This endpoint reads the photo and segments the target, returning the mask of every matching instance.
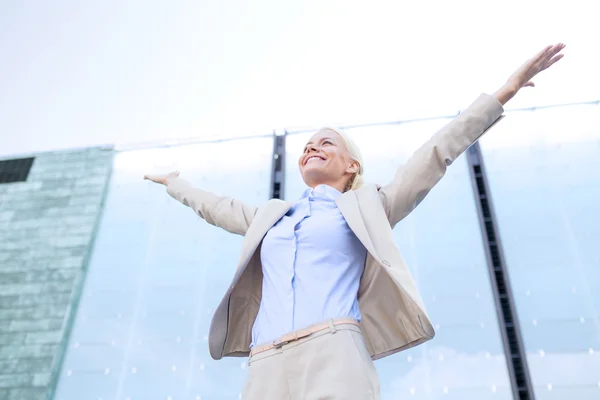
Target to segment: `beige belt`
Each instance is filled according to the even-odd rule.
[[[330,321],[334,327],[335,325],[350,324],[358,326],[360,325],[355,319],[349,318],[339,318],[334,320],[317,324],[286,334],[272,342],[273,343],[253,347],[250,353],[251,357],[255,355],[275,348],[279,348],[286,344],[309,336],[319,331],[330,328]]]

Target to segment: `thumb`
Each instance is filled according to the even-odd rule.
[[[527,82],[524,86],[525,87],[535,87],[535,85],[533,81],[531,81]]]

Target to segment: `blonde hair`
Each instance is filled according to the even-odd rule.
[[[358,147],[354,141],[344,132],[340,129],[328,127],[325,127],[320,130],[328,130],[333,132],[337,134],[342,140],[349,154],[351,159],[359,164],[359,168],[357,172],[350,178],[343,192],[350,190],[354,190],[358,189],[364,185],[363,170],[363,162],[362,155]]]

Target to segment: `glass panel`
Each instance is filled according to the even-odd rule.
[[[466,158],[462,156],[449,168],[445,177],[431,192],[418,208],[395,228],[394,233],[398,245],[417,281],[431,318],[437,329],[437,336],[432,341],[407,351],[375,361],[379,373],[383,399],[413,398],[418,399],[512,399],[506,364],[500,336]],[[347,131],[363,152],[366,181],[386,184],[392,179],[398,166],[407,160],[410,155],[448,120],[439,120],[398,125],[351,129]],[[286,200],[297,199],[305,187],[298,170],[297,160],[310,134],[296,134],[287,137],[286,178]]]
[[[124,152],[117,154],[105,209],[90,262],[84,290],[60,377],[55,398],[62,400],[81,399],[83,394],[90,399],[167,399],[226,398],[237,399],[247,372],[245,359],[227,358],[215,363],[209,356],[207,338],[212,314],[233,276],[242,239],[213,227],[194,215],[192,211],[168,196],[164,187],[141,180],[144,173],[180,170],[183,177],[200,187],[219,193],[230,195],[252,204],[263,204],[268,200],[273,139],[266,137],[177,147]]]
[[[542,400],[572,398],[581,399],[600,399],[600,267],[600,214],[598,210],[600,197],[600,106],[584,105],[516,113],[512,113],[482,140],[482,149],[514,296],[521,327],[536,398]]]

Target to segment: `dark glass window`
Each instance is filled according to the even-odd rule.
[[[30,170],[33,163],[34,158],[25,158],[21,159],[1,160],[0,163],[0,184],[26,181]]]

